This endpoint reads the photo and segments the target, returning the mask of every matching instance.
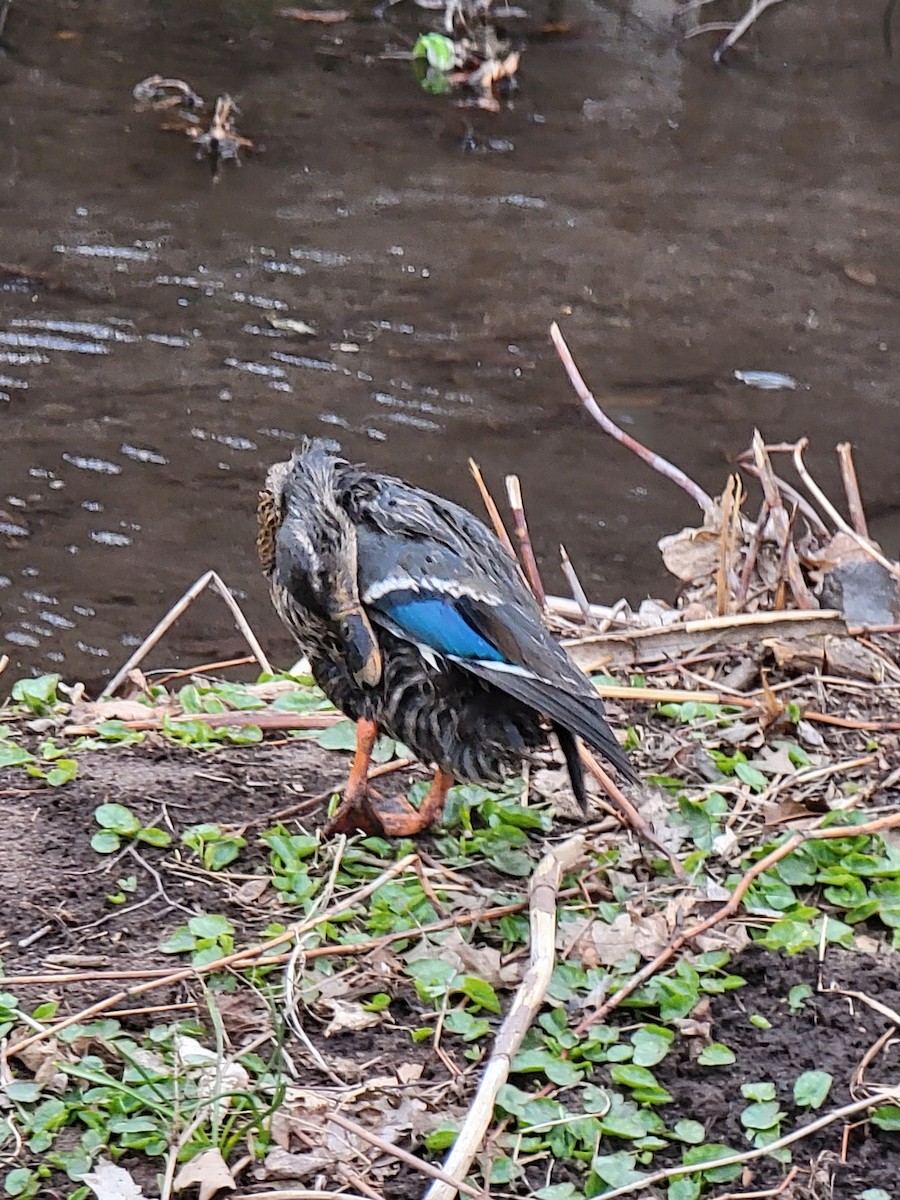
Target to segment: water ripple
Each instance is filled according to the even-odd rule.
[[[115,464],[99,458],[63,453],[62,458],[71,465],[80,469],[108,475],[117,475],[121,473],[121,467]]]
[[[120,452],[132,459],[144,463],[150,463],[160,465],[166,465],[170,461],[162,455],[149,449],[132,446],[126,443],[120,447]]]
[[[96,342],[78,341],[68,338],[49,335],[18,333],[7,331],[0,331],[0,345],[50,350],[69,351],[92,355],[105,355],[110,353],[109,348]]]

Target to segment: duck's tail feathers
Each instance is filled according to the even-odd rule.
[[[489,683],[531,707],[550,721],[560,739],[576,794],[581,802],[576,776],[581,774],[580,763],[576,773],[572,768],[573,759],[578,762],[577,749],[571,741],[571,735],[578,736],[632,783],[640,782],[639,777],[615,738],[603,715],[602,701],[564,690],[520,668],[508,667],[501,663],[455,659],[458,664]],[[559,730],[569,734],[568,747]],[[583,780],[580,791],[583,796]]]

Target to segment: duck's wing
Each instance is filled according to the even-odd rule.
[[[372,622],[417,645],[426,658],[445,657],[545,716],[554,726],[582,738],[632,781],[637,777],[605,720],[603,704],[594,689],[544,627],[538,606],[507,553],[496,538],[470,514],[446,502],[401,484],[392,495],[380,495],[376,521],[370,512],[357,521],[359,593]]]

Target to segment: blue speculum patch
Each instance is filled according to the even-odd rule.
[[[418,641],[429,646],[439,653],[465,658],[494,661],[505,661],[502,654],[467,623],[451,603],[442,599],[432,598],[419,598],[385,607],[393,620]]]

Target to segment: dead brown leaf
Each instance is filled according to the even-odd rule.
[[[141,1187],[135,1182],[129,1172],[107,1160],[101,1159],[95,1165],[93,1170],[83,1176],[82,1181],[94,1194],[97,1200],[144,1200],[144,1194]]]
[[[210,1200],[223,1190],[235,1190],[236,1184],[229,1168],[218,1149],[212,1148],[201,1152],[182,1166],[175,1179],[173,1186],[176,1191],[184,1190],[190,1187],[199,1186],[198,1200]]]
[[[847,278],[863,286],[872,287],[876,286],[878,282],[876,273],[870,269],[861,266],[850,264],[845,264],[843,270]]]
[[[677,578],[690,584],[713,579],[719,561],[720,529],[687,527],[677,533],[665,536],[657,542],[666,569]]]
[[[338,1033],[351,1032],[357,1032],[380,1024],[382,1019],[377,1013],[366,1011],[360,1002],[335,999],[326,1001],[325,1007],[331,1012],[331,1019],[324,1031],[324,1037],[331,1037]]]

